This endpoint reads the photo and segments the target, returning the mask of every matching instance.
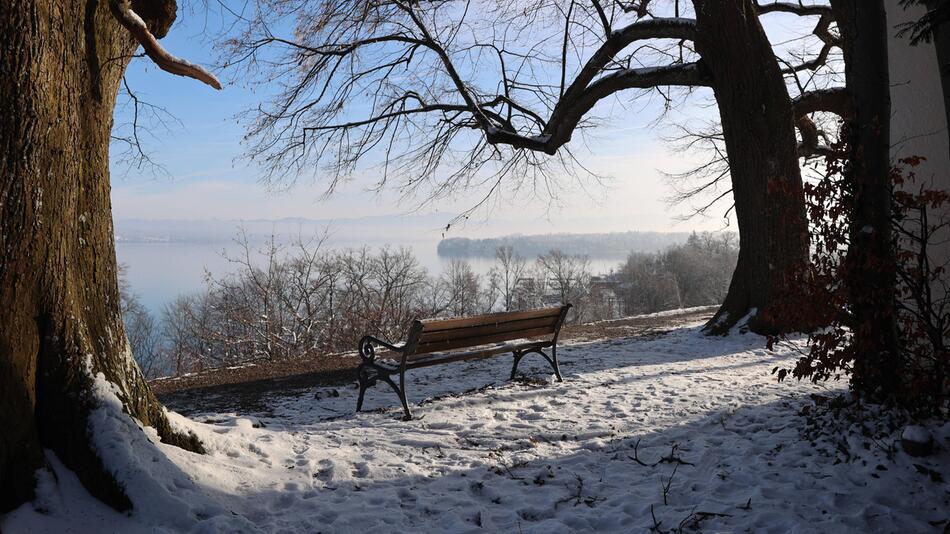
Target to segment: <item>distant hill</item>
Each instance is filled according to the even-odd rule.
[[[686,232],[669,233],[661,232],[630,232],[571,234],[565,233],[537,235],[511,235],[502,237],[481,239],[461,238],[450,238],[441,240],[438,245],[438,255],[448,257],[493,257],[497,248],[501,246],[511,246],[521,256],[529,258],[557,249],[568,254],[585,255],[592,257],[624,257],[631,252],[658,252],[670,246],[685,242],[690,234]]]
[[[355,241],[368,243],[407,242],[417,239],[431,242],[439,238],[447,220],[451,220],[452,214],[436,215],[376,216],[346,219],[314,219],[298,218],[239,220],[199,219],[193,220],[174,220],[116,219],[115,224],[115,237],[117,242],[140,243],[227,243],[233,239],[240,228],[244,228],[252,242],[267,239],[273,234],[281,240],[298,236],[318,236],[329,231],[332,240]]]

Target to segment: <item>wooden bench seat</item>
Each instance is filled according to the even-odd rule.
[[[371,336],[363,336],[358,349],[362,360],[358,370],[359,392],[357,411],[361,410],[366,389],[380,380],[389,384],[396,392],[403,406],[406,420],[411,419],[406,393],[405,370],[461,361],[485,358],[510,352],[514,358],[510,379],[514,378],[521,359],[529,353],[537,353],[546,359],[552,367],[558,381],[562,380],[556,355],[557,336],[571,305],[512,312],[495,313],[460,318],[415,320],[411,325],[405,344],[393,344]],[[398,386],[392,377],[399,374]],[[543,350],[549,348],[550,355]]]

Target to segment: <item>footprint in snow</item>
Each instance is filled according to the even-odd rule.
[[[292,493],[281,493],[270,503],[269,507],[272,512],[285,510],[293,506],[296,500],[296,495]]]
[[[247,449],[258,456],[263,459],[268,459],[269,455],[256,445],[252,443],[247,445]]]
[[[354,463],[353,476],[356,478],[363,478],[367,477],[369,473],[368,464],[364,462]]]
[[[335,472],[335,466],[332,461],[327,459],[319,460],[319,470],[314,473],[313,477],[318,479],[324,482],[328,482],[332,480]]]

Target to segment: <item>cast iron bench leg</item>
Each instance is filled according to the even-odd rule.
[[[552,356],[549,360],[554,370],[556,377],[559,382],[563,382],[563,380],[560,371],[556,352],[557,346],[553,345],[551,351]]]
[[[363,404],[365,392],[368,386],[368,379],[365,367],[361,364],[358,369],[359,393],[357,403],[356,412],[360,412]]]
[[[524,353],[520,351],[513,352],[514,359],[512,368],[510,376],[510,380],[514,380],[516,376],[517,368],[520,362],[524,355]]]
[[[400,400],[405,412],[404,420],[408,421],[412,419],[412,415],[409,407],[405,390],[405,384],[404,373],[400,373],[400,383],[398,386],[388,374],[380,378],[390,385],[396,393]]]
[[[532,352],[540,354],[551,366],[558,381],[563,383],[563,379],[561,375],[556,353],[556,345],[551,348],[552,353],[550,357],[539,348],[531,349],[521,352],[515,352],[513,365],[510,377],[511,381],[515,378],[518,365],[523,357],[527,354]]]
[[[404,420],[412,420],[412,415],[408,403],[405,391],[405,377],[404,372],[400,372],[400,383],[398,387],[391,377],[392,373],[381,373],[377,371],[376,377],[390,385],[399,398],[404,409],[405,415]],[[358,370],[359,392],[357,403],[356,411],[360,413],[364,400],[365,392],[376,380],[370,376],[366,367],[361,365]]]

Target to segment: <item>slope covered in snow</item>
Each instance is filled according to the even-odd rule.
[[[669,532],[673,529],[736,532],[924,532],[941,530],[950,515],[946,480],[950,480],[950,425],[932,426],[939,452],[926,458],[911,458],[895,444],[901,428],[889,429],[882,423],[863,432],[823,433],[815,403],[842,392],[842,385],[818,386],[793,382],[777,384],[769,371],[794,360],[791,353],[765,351],[763,338],[749,334],[710,339],[689,326],[663,335],[568,344],[560,352],[565,382],[553,382],[540,358],[522,362],[531,379],[506,382],[511,359],[504,357],[410,371],[409,393],[417,420],[401,421],[397,398],[383,383],[367,393],[368,413],[353,414],[356,392],[352,387],[286,391],[267,395],[254,406],[203,414],[200,405],[186,407],[193,417],[172,416],[176,423],[197,432],[211,452],[201,457],[166,445],[106,412],[96,419],[108,464],[124,482],[136,507],[131,515],[117,514],[92,500],[68,471],[51,457],[56,476],[43,475],[37,500],[0,519],[2,532],[368,532],[372,530],[455,532]]]

